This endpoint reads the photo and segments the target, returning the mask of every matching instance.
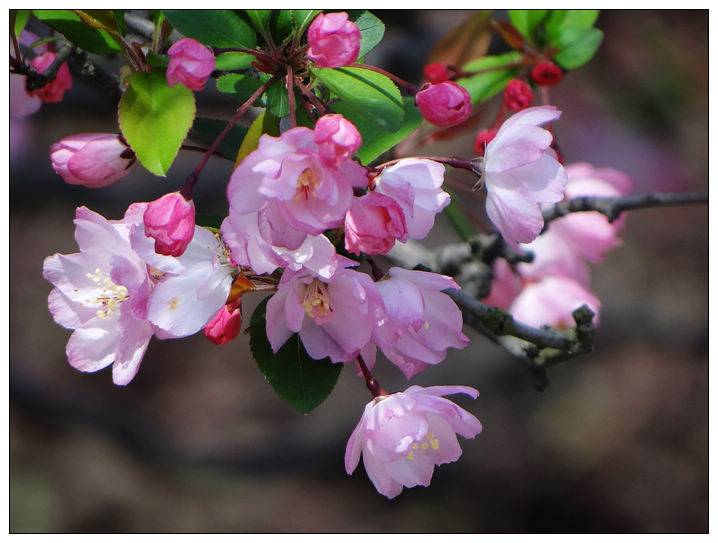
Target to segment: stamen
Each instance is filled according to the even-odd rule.
[[[325,284],[315,278],[307,287],[302,304],[307,314],[313,318],[320,317],[327,317],[332,311],[327,290]]]
[[[302,197],[308,201],[310,193],[314,198],[316,195],[316,189],[319,184],[319,177],[312,168],[307,168],[302,171],[297,180],[297,192],[294,199],[298,199]]]

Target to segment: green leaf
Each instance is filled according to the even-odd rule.
[[[242,103],[249,99],[262,85],[264,81],[242,74],[227,74],[217,79],[217,89],[221,92],[231,95]],[[261,99],[254,103],[258,105],[263,105]]]
[[[519,73],[520,68],[506,68],[493,70],[457,80],[457,82],[468,90],[471,96],[472,104],[485,100],[499,92],[505,87],[507,83]],[[491,68],[509,65],[520,61],[522,57],[521,53],[513,51],[499,55],[486,56],[480,59],[470,62],[463,67],[463,70],[469,72],[474,71],[485,70]]]
[[[100,54],[107,54],[119,51],[121,48],[115,40],[107,31],[91,27],[82,22],[79,16],[69,10],[33,10],[33,14],[40,20],[64,35],[66,39],[83,49],[91,53]]]
[[[545,25],[547,33],[552,43],[556,43],[563,29],[574,26],[585,27],[592,27],[597,19],[600,10],[551,10]]]
[[[208,146],[212,145],[221,132],[226,128],[228,122],[224,120],[197,117],[194,121],[191,134],[194,138]],[[237,125],[234,125],[227,135],[223,138],[216,150],[229,160],[234,160],[247,133],[248,129]]]
[[[25,9],[20,9],[16,10],[10,10],[11,14],[14,13],[15,17],[13,29],[16,37],[20,38],[19,37],[26,24],[28,19],[30,15],[31,10]]]
[[[220,233],[221,225],[224,219],[224,217],[212,214],[207,214],[197,213],[195,216],[195,221],[197,225],[210,230],[215,233]]]
[[[151,50],[147,50],[146,57],[147,62],[150,66],[154,68],[156,67],[167,68],[169,64],[169,57],[165,55],[161,55],[157,54]]]
[[[219,71],[227,71],[248,69],[252,64],[255,59],[253,55],[241,52],[227,52],[219,54],[215,58],[215,69]]]
[[[508,10],[509,19],[513,25],[523,36],[531,41],[533,32],[536,27],[546,16],[549,10],[538,10],[530,9],[528,10]]]
[[[315,70],[316,78],[342,100],[347,109],[357,115],[364,115],[366,119],[383,129],[394,132],[400,128],[404,117],[404,109],[402,99],[398,89],[388,77],[370,70],[359,68],[340,68],[334,69],[324,68]]]
[[[97,27],[105,27],[114,31],[118,31],[116,15],[114,11],[109,9],[105,10],[76,10],[76,13],[82,18],[83,13],[86,18],[86,24]]]
[[[266,106],[270,113],[280,118],[289,115],[289,104],[287,87],[286,87],[284,79],[280,79],[271,85],[266,91]]]
[[[413,97],[406,97],[402,100],[405,114],[403,122],[400,128],[394,132],[387,131],[380,128],[373,123],[368,121],[364,115],[347,108],[345,103],[341,102],[333,105],[333,110],[343,115],[355,125],[362,136],[362,145],[356,154],[363,164],[367,165],[383,153],[399,143],[418,127],[423,119],[418,109],[415,105]]]
[[[194,39],[208,46],[223,47],[239,47],[253,48],[256,44],[256,34],[250,25],[231,10],[163,10],[165,15],[172,25],[183,35]]]
[[[119,124],[125,138],[135,152],[142,165],[157,176],[165,176],[192,124],[195,114],[195,100],[193,92],[180,84],[170,88],[166,81],[165,70],[155,69],[150,73],[138,72],[129,76],[126,80],[129,85],[119,104]]]
[[[300,37],[311,22],[322,10],[280,10],[274,23],[274,28],[273,35],[278,42],[281,42],[295,32]]]
[[[591,27],[572,26],[563,28],[558,36],[555,45],[561,50],[551,59],[565,69],[574,69],[584,64],[593,57],[599,46],[602,40],[603,34],[601,30]]]
[[[272,136],[279,136],[279,119],[270,113],[265,111],[256,118],[247,132],[238,152],[235,161],[235,168],[239,165],[244,158],[257,148],[260,137],[264,134],[268,134]]]
[[[477,234],[477,228],[471,221],[466,214],[455,201],[455,197],[453,191],[448,191],[451,195],[452,199],[448,206],[443,210],[447,217],[451,225],[461,240],[465,242],[475,235]]]
[[[362,58],[369,52],[382,40],[385,30],[385,26],[381,20],[368,11],[364,11],[359,17],[353,20],[361,32],[361,36],[360,49],[358,58]]]
[[[253,9],[249,10],[244,10],[255,28],[262,36],[266,38],[270,36],[270,22],[272,15],[272,10],[256,10]]]
[[[277,353],[273,353],[266,334],[266,324],[265,315],[267,302],[270,298],[265,298],[256,308],[251,318],[250,347],[254,358],[268,382],[281,397],[302,412],[306,414],[322,403],[329,395],[336,384],[343,365],[332,363],[329,358],[314,360],[307,353],[297,333],[290,337]]]

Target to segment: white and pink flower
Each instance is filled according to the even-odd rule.
[[[117,134],[94,133],[84,133],[65,137],[51,146],[51,152],[50,156],[53,168],[68,184],[81,185],[91,188],[102,188],[111,184],[127,175],[135,161],[135,155],[127,145],[121,141]]]

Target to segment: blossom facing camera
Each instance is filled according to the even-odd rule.
[[[325,165],[335,168],[340,164],[348,159],[357,152],[362,143],[361,135],[352,122],[337,114],[323,115],[318,121],[314,129],[314,141],[317,145],[320,159]]]
[[[437,84],[432,84],[417,93],[415,100],[421,114],[426,120],[435,125],[445,127],[459,124],[467,119],[471,112],[471,97],[468,91],[460,85],[451,81],[445,81]]]
[[[405,218],[401,208],[398,203],[388,196],[375,192],[370,192],[364,196],[355,199],[345,218],[345,244],[348,251],[358,255],[364,253],[369,255],[378,254],[387,254],[394,245],[396,240],[406,242],[408,238]]]
[[[563,77],[563,72],[560,67],[550,61],[541,61],[531,70],[531,77],[536,84],[544,86],[551,86],[560,82]]]
[[[357,25],[349,20],[346,12],[319,14],[312,22],[308,30],[307,36],[310,47],[306,55],[322,68],[335,68],[354,63],[358,59],[360,47],[361,33]]]
[[[143,216],[145,236],[155,239],[155,250],[157,254],[177,257],[183,254],[193,237],[195,229],[195,208],[192,200],[187,200],[178,192],[172,192],[148,204]]]
[[[50,156],[53,168],[68,184],[81,185],[91,188],[101,188],[109,185],[128,174],[131,166],[135,160],[134,154],[130,148],[122,142],[117,134],[85,133],[66,137],[52,145]]]
[[[219,311],[206,325],[204,329],[205,336],[215,344],[220,345],[224,344],[238,336],[242,322],[241,313],[239,307],[234,307],[232,310],[229,305],[224,305]]]
[[[30,95],[39,97],[43,102],[54,103],[62,101],[64,92],[72,87],[72,78],[67,63],[63,63],[57,72],[54,80],[49,82],[44,86],[29,93]],[[47,52],[34,58],[31,63],[32,67],[40,74],[49,67],[55,59],[57,55],[51,52]]]
[[[503,100],[505,107],[512,111],[518,112],[530,106],[533,101],[533,93],[529,85],[525,82],[519,79],[512,79],[507,85],[504,91]]]
[[[191,38],[184,38],[171,46],[168,51],[170,61],[166,73],[168,85],[172,87],[179,83],[191,90],[198,91],[203,89],[205,84],[215,67],[215,58],[213,53],[205,46]]]
[[[345,455],[345,469],[351,476],[362,457],[367,474],[379,493],[391,499],[400,494],[404,487],[429,486],[435,466],[456,461],[462,452],[455,434],[471,439],[481,432],[482,426],[477,417],[442,396],[461,393],[477,399],[478,391],[468,386],[439,386],[423,387],[414,385],[402,392],[377,397],[367,404],[359,422],[349,439]]]

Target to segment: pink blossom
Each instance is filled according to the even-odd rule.
[[[486,147],[491,140],[496,136],[498,130],[492,129],[483,129],[478,133],[474,143],[474,148],[478,156],[482,157],[484,156]]]
[[[490,219],[510,245],[516,249],[518,243],[528,243],[534,240],[543,227],[543,217],[539,203],[553,203],[562,200],[567,179],[565,170],[557,160],[554,151],[549,147],[553,138],[552,134],[539,126],[559,118],[562,113],[552,106],[541,106],[526,109],[514,115],[504,122],[494,139],[487,145],[482,167],[483,177],[487,192],[486,210]]]
[[[373,340],[390,360],[409,378],[421,371],[429,364],[437,364],[444,360],[449,347],[464,348],[469,340],[462,332],[463,321],[461,312],[452,299],[441,291],[450,288],[460,288],[451,277],[433,273],[409,270],[394,267],[389,270],[388,278],[377,282],[376,286],[380,293],[387,318],[376,326],[373,336]]]
[[[344,268],[338,268],[330,280],[323,281],[305,272],[284,271],[278,290],[268,301],[266,311],[267,336],[274,353],[294,334],[298,334],[309,356],[315,359],[330,358],[332,362],[346,362],[354,359],[368,343],[376,323],[383,318],[383,305],[378,291],[372,279],[367,274]],[[347,259],[343,264],[357,265]]]
[[[435,466],[456,461],[462,452],[455,434],[471,439],[481,432],[483,426],[475,416],[442,396],[453,394],[466,394],[475,399],[479,391],[467,386],[439,386],[423,387],[414,385],[402,392],[377,397],[367,404],[360,421],[348,440],[345,456],[345,469],[351,476],[362,457],[367,474],[379,493],[392,499],[402,492],[403,487],[429,486]]]
[[[519,293],[522,287],[519,275],[513,271],[510,265],[502,258],[497,258],[492,265],[492,278],[490,294],[488,297],[482,299],[482,302],[488,305],[506,310],[509,308],[512,302]]]
[[[348,159],[358,150],[362,143],[361,135],[352,123],[339,114],[331,114],[320,117],[314,128],[314,140],[318,147],[319,157],[325,165],[335,168],[341,163]]]
[[[445,169],[443,165],[433,161],[425,159],[408,158],[400,160],[394,165],[384,168],[379,176],[374,180],[377,192],[390,197],[400,205],[404,214],[409,237],[413,239],[422,239],[426,237],[434,224],[435,215],[445,208],[450,202],[450,195],[441,189]]]
[[[459,124],[467,119],[471,113],[471,96],[465,88],[452,81],[445,81],[437,84],[430,84],[425,88],[417,93],[415,98],[417,106],[424,119],[437,126],[451,126]]]
[[[67,63],[63,63],[57,71],[55,79],[49,82],[40,88],[30,92],[31,95],[37,96],[44,102],[53,103],[62,101],[64,92],[72,87],[72,78]],[[57,56],[54,52],[46,52],[34,58],[31,62],[32,67],[34,67],[37,72],[42,73],[50,66]]]
[[[81,371],[94,372],[112,364],[114,384],[127,385],[136,374],[153,332],[153,327],[147,319],[147,306],[152,288],[152,280],[148,273],[146,264],[131,248],[128,237],[129,231],[127,222],[132,214],[130,209],[122,221],[110,221],[84,207],[77,208],[75,237],[81,252],[68,255],[57,254],[45,258],[42,275],[55,286],[48,298],[49,310],[57,323],[74,331],[68,342],[66,350],[70,365]]]
[[[240,307],[236,306],[232,308],[228,305],[224,305],[219,311],[205,326],[204,331],[207,338],[214,343],[220,345],[224,344],[238,336],[242,322]]]
[[[39,96],[29,94],[26,89],[26,78],[24,75],[14,74],[10,73],[10,80],[9,101],[10,111],[10,116],[19,119],[23,119],[38,111],[42,104],[42,101]]]
[[[512,111],[518,112],[530,106],[533,101],[533,93],[530,87],[526,82],[519,79],[513,79],[507,83],[503,96],[503,101],[506,108]]]
[[[320,66],[326,68],[335,68],[351,64],[357,60],[360,48],[361,32],[356,24],[348,20],[348,14],[344,12],[333,12],[335,13],[320,14],[313,20],[308,30],[307,37],[310,47],[306,55]]]
[[[143,218],[145,235],[155,240],[155,252],[162,255],[181,256],[191,241],[195,232],[195,208],[193,200],[187,200],[180,192],[172,192],[165,195],[147,205]]]
[[[547,276],[558,276],[569,277],[582,284],[588,286],[589,282],[589,269],[581,255],[565,236],[564,232],[553,221],[546,231],[529,244],[521,244],[520,248],[525,251],[533,253],[534,257],[533,261],[529,263],[518,263],[516,268],[521,277],[526,280],[537,281]]]
[[[408,235],[405,218],[401,208],[395,200],[377,192],[371,192],[359,198],[355,198],[353,203],[345,218],[345,244],[347,250],[356,254],[387,254],[397,240],[404,242],[408,240]]]
[[[81,185],[91,188],[101,188],[109,185],[128,174],[131,166],[135,163],[134,154],[128,146],[122,142],[117,134],[85,133],[66,137],[52,145],[50,157],[53,169],[69,184]]]
[[[179,83],[191,90],[199,91],[203,89],[208,78],[215,68],[215,60],[213,52],[208,48],[195,40],[190,38],[184,38],[175,43],[169,48],[168,53],[170,60],[166,73],[168,85],[172,87]]]

